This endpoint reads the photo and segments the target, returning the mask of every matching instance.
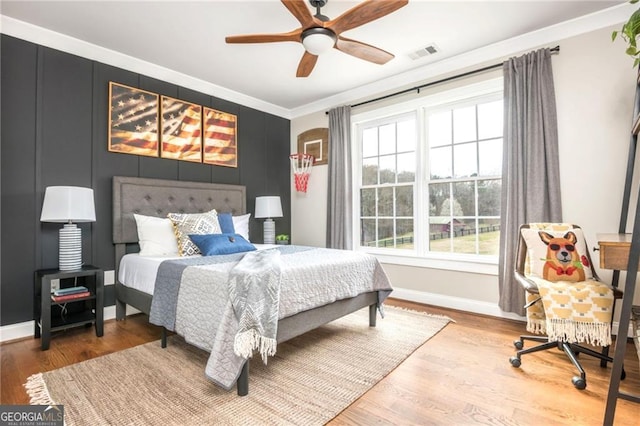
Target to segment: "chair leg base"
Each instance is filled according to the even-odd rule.
[[[521,366],[521,356],[527,354],[547,350],[553,348],[558,348],[564,352],[578,371],[579,375],[572,377],[572,383],[575,388],[579,390],[583,390],[587,387],[586,375],[585,371],[578,360],[579,353],[583,353],[601,360],[600,366],[606,368],[607,363],[612,363],[612,358],[608,356],[608,347],[603,348],[602,353],[597,352],[591,349],[576,344],[565,342],[548,341],[547,337],[539,336],[526,336],[522,335],[519,340],[515,340],[513,343],[517,350],[516,355],[509,358],[510,364],[517,369]],[[524,340],[529,340],[541,343],[541,344],[530,348],[524,349]],[[623,381],[626,375],[623,368],[621,378]]]

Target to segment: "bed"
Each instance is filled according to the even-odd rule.
[[[246,214],[246,188],[240,185],[217,184],[128,177],[113,177],[113,242],[115,247],[116,277],[120,277],[121,262],[124,256],[138,250],[138,236],[134,214],[161,217],[165,217],[169,212],[188,213],[199,213],[213,209],[238,215]],[[387,288],[365,292],[301,311],[279,319],[277,323],[277,342],[283,342],[362,308],[369,307],[369,326],[375,326],[377,310],[381,303],[391,291],[391,286]],[[139,289],[129,286],[116,279],[116,316],[118,320],[125,319],[127,304],[148,315],[151,315],[153,298],[149,289]],[[244,362],[236,383],[238,396],[248,395],[249,362]],[[162,345],[166,345],[166,331],[163,327]]]

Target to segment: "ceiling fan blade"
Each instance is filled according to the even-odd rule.
[[[300,23],[305,28],[312,25],[314,23],[314,19],[311,13],[306,4],[306,0],[281,0],[284,5],[290,12]]]
[[[354,40],[349,39],[342,37],[338,37],[335,48],[343,52],[358,58],[381,65],[386,63],[395,57],[394,55],[376,47]]]
[[[305,52],[300,62],[297,70],[296,77],[308,77],[314,68],[318,58],[318,56],[309,53],[305,51]]]
[[[330,29],[339,35],[341,32],[349,30],[380,18],[397,10],[407,4],[409,0],[366,0],[350,9],[341,15],[327,23],[324,27]]]
[[[297,29],[293,31],[285,33],[263,34],[238,35],[234,36],[227,36],[225,39],[226,43],[259,43],[282,42],[288,41],[301,42],[301,37],[302,29]]]

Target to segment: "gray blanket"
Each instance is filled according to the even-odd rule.
[[[262,349],[263,358],[271,352],[271,340],[277,331],[277,324],[269,325],[275,317],[281,319],[309,309],[368,292],[378,291],[380,304],[392,290],[387,277],[375,257],[360,252],[290,246],[256,252],[258,262],[241,263],[246,254],[200,257],[165,261],[159,266],[150,315],[150,322],[167,328],[184,337],[187,342],[211,353],[205,371],[210,379],[225,389],[230,389],[238,378],[246,356],[254,349]],[[236,344],[239,330],[246,333],[253,349],[235,351]],[[280,258],[280,270],[266,260],[271,256]],[[245,290],[263,287],[268,291],[250,295]],[[243,278],[238,274],[244,269],[256,273]],[[246,289],[241,292],[228,289],[238,284]],[[246,309],[247,305],[257,301],[260,305]],[[277,290],[275,285],[278,275],[280,284]],[[241,342],[236,349],[247,346]]]
[[[234,353],[246,359],[250,358],[254,350],[258,350],[264,363],[267,364],[267,357],[275,355],[277,343],[276,341],[279,310],[279,303],[281,283],[280,252],[276,250],[265,250],[247,253],[239,263],[231,270],[228,288],[229,295],[235,315],[239,323],[239,327],[234,340]]]

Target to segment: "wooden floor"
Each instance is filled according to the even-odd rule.
[[[395,370],[332,421],[332,425],[412,424],[431,425],[601,425],[603,419],[610,369],[601,369],[598,362],[583,354],[580,358],[587,373],[588,389],[580,391],[571,386],[571,378],[576,372],[564,354],[558,350],[525,355],[520,369],[511,366],[508,359],[514,352],[513,338],[525,331],[523,323],[389,299],[390,304],[447,316],[455,320],[413,354]],[[1,369],[0,395],[2,404],[27,404],[28,400],[22,385],[30,374],[50,370],[155,340],[160,337],[159,329],[148,324],[146,316],[138,315],[121,322],[106,321],[104,337],[98,339],[92,329],[78,328],[53,335],[50,351],[40,351],[39,339],[26,339],[0,345]],[[621,389],[640,394],[639,363],[634,345],[629,343],[626,354],[627,379],[622,382]],[[619,399],[616,412],[616,425],[640,425],[640,405]]]

